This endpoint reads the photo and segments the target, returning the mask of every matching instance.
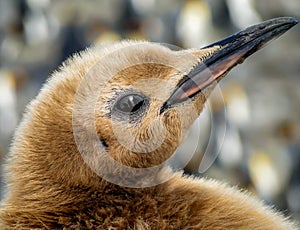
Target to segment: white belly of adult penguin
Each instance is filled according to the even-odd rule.
[[[6,167],[7,173],[8,194],[1,204],[0,217],[0,229],[249,229],[290,229],[297,228],[290,221],[245,193],[215,181],[182,176],[181,172],[174,172],[166,165],[191,125],[203,108],[206,98],[215,86],[232,68],[271,40],[284,33],[298,22],[292,18],[277,18],[254,26],[204,48],[175,51],[158,44],[137,41],[131,42],[127,41],[89,49],[70,59],[57,71],[45,85],[38,96],[29,106],[21,124],[16,133]]]

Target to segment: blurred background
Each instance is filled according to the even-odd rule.
[[[0,152],[2,160],[7,153],[15,129],[21,118],[26,105],[37,93],[49,75],[67,58],[73,53],[93,44],[124,39],[141,39],[172,44],[185,48],[203,46],[229,35],[248,26],[270,18],[282,16],[293,16],[300,19],[300,0],[162,0],[101,0],[89,1],[79,0],[69,1],[47,0],[0,0]],[[208,109],[204,111],[200,119],[201,131],[200,135],[193,135],[199,126],[194,126],[187,141],[197,143],[196,154],[186,168],[186,173],[218,179],[249,190],[256,196],[300,222],[300,55],[300,27],[299,25],[257,54],[247,60],[245,64],[234,69],[222,83],[221,87],[223,99],[213,95],[210,100]],[[200,163],[204,156],[218,156],[212,167],[202,167]],[[179,151],[189,151],[189,143]]]

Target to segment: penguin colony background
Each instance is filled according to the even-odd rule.
[[[213,180],[183,176],[181,171],[175,172],[170,166],[170,160],[194,121],[200,114],[208,97],[217,84],[235,66],[260,49],[270,41],[284,33],[298,23],[294,18],[285,17],[265,21],[203,48],[174,51],[163,45],[140,41],[126,41],[90,48],[74,56],[63,64],[52,76],[35,99],[31,102],[16,133],[7,162],[6,177],[8,192],[1,204],[0,217],[0,229],[295,229],[298,227],[286,217],[258,201],[245,192]]]

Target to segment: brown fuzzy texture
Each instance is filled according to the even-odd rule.
[[[95,64],[99,62],[109,71],[121,62],[127,67],[119,66],[122,70],[107,82],[102,83],[98,81],[91,82],[90,88],[98,84],[104,89],[99,96],[95,112],[95,127],[99,139],[105,142],[108,153],[117,161],[125,165],[137,168],[150,167],[161,163],[170,157],[181,142],[182,138],[194,120],[202,110],[206,95],[200,94],[193,104],[197,113],[192,113],[192,104],[182,104],[177,111],[171,109],[162,115],[158,112],[162,104],[184,73],[211,54],[217,47],[206,50],[192,50],[175,52],[161,46],[143,42],[124,42],[99,49],[95,48],[86,51],[68,61],[49,81],[38,96],[30,105],[16,134],[7,165],[7,180],[9,192],[1,207],[0,214],[0,229],[174,229],[291,229],[296,228],[288,220],[243,192],[212,180],[189,178],[177,173],[168,181],[151,187],[141,188],[129,188],[113,184],[103,179],[85,163],[77,147],[73,134],[72,119],[75,95],[81,81]],[[137,124],[126,124],[110,118],[107,114],[113,91],[132,86],[136,81],[154,77],[170,80],[170,84],[163,91],[149,85],[138,85],[134,87],[151,98],[149,110]],[[113,123],[136,133],[136,140],[131,144],[151,149],[151,143],[147,146],[140,143],[146,140],[159,141],[155,137],[161,133],[158,127],[147,128],[154,119],[162,121],[166,128],[166,138],[159,147],[144,154],[137,154],[119,143],[112,130]],[[120,48],[134,45],[132,49],[114,56],[114,64],[101,58]],[[97,156],[88,156],[88,160],[92,162],[94,169],[101,170],[108,169]],[[140,59],[147,59],[149,63],[131,66],[125,65]],[[167,168],[161,168],[155,179],[159,179],[159,175],[170,173]],[[85,127],[86,118],[83,110],[82,119],[78,121]],[[185,52],[196,56],[193,60],[185,56]],[[161,62],[169,62],[170,66],[160,65]],[[209,94],[212,87],[203,93]],[[134,49],[135,45],[140,45],[139,49]],[[161,93],[159,98],[153,97]]]

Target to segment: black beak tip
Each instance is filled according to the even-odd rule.
[[[277,18],[266,21],[267,23],[270,22],[270,24],[284,25],[286,26],[286,30],[288,30],[297,24],[298,24],[298,20],[296,18],[292,17],[279,17],[281,18]]]
[[[279,17],[277,18],[271,19],[264,22],[264,23],[268,24],[266,23],[272,22],[274,24],[280,24],[284,23],[296,25],[298,22],[298,20],[296,18],[292,17]]]
[[[218,45],[222,47],[223,46],[227,45],[234,40],[242,36],[249,34],[253,33],[251,34],[259,33],[259,30],[267,30],[267,27],[279,27],[283,28],[279,31],[284,32],[288,30],[297,24],[298,24],[298,20],[296,18],[292,17],[278,17],[280,18],[271,19],[263,22],[259,24],[255,25],[249,27],[244,30],[230,36],[220,41],[216,42],[202,48],[209,48]]]
[[[293,17],[283,17],[283,19],[285,19],[287,23],[291,23],[289,24],[294,25],[298,24],[299,21],[295,18]]]

